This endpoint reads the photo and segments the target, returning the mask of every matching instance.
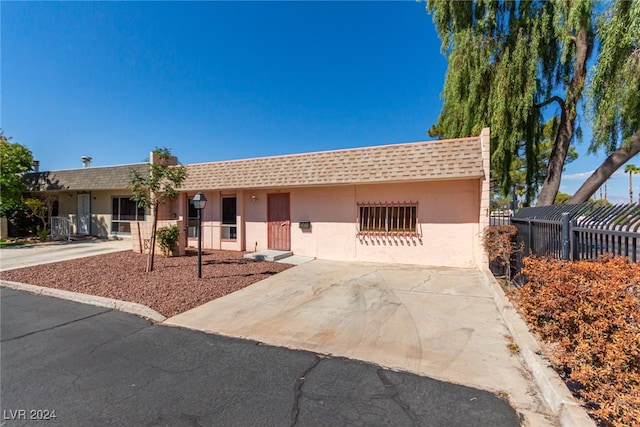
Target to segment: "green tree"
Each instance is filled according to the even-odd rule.
[[[569,194],[558,191],[558,192],[554,201],[554,204],[567,204],[571,197]]]
[[[8,231],[10,236],[17,237],[32,235],[37,232],[38,224],[37,218],[33,216],[31,210],[26,205],[24,199],[8,199],[3,201],[2,205],[0,207],[0,215],[8,220],[10,227]]]
[[[25,188],[22,178],[23,174],[31,170],[33,163],[33,157],[31,151],[24,146],[17,143],[10,142],[11,137],[5,137],[4,132],[0,129],[0,204],[6,203],[12,200],[16,201],[20,199]]]
[[[512,185],[511,191],[505,196],[501,189],[493,184],[491,190],[493,195],[492,198],[497,204],[504,204],[506,200],[510,205],[514,191],[523,203],[523,206],[530,206],[534,199],[537,193],[537,189],[541,186],[544,181],[544,173],[538,173],[534,178],[534,182],[527,184],[527,168],[526,159],[523,153],[519,153],[518,157],[513,162],[510,172],[510,181]],[[547,140],[540,144],[540,149],[537,154],[537,161],[539,166],[538,171],[543,171],[547,160],[551,153],[553,141]],[[568,164],[574,161],[578,157],[578,153],[572,145],[568,151],[565,163]],[[568,201],[572,195],[563,195],[560,200],[556,197],[554,204],[558,204],[558,200]]]
[[[24,200],[24,204],[30,211],[32,216],[39,219],[42,225],[38,226],[38,230],[43,232],[49,228],[51,214],[53,210],[54,203],[56,199],[56,196],[49,194],[42,194],[35,197],[29,197]]]
[[[542,139],[538,144],[538,148],[535,152],[535,159],[532,160],[536,162],[535,172],[531,176],[527,177],[528,169],[529,171],[528,162],[533,161],[527,159],[525,149],[521,146],[517,153],[517,157],[513,160],[510,172],[510,180],[518,195],[525,198],[525,205],[530,206],[537,194],[539,188],[543,185],[545,178],[544,170],[552,152],[555,134],[557,130],[558,121],[553,119],[545,123],[542,132]],[[575,161],[578,157],[578,152],[574,146],[570,146],[567,152],[565,161],[565,165]]]
[[[520,156],[515,159],[512,164],[512,169],[510,172],[510,179],[519,196],[524,196],[526,205],[532,203],[537,193],[538,188],[543,185],[545,177],[543,171],[552,151],[553,141],[547,141],[540,143],[539,149],[537,157],[538,172],[533,178],[533,182],[527,184],[527,165],[525,156]],[[569,164],[578,158],[578,153],[574,146],[570,146],[567,155],[565,164]]]
[[[629,174],[629,203],[633,203],[633,186],[632,175],[635,174],[640,174],[640,167],[638,167],[632,164],[628,164],[625,168],[624,171]],[[639,194],[639,204],[640,202],[640,192]]]
[[[583,184],[571,199],[570,203],[579,203],[587,200],[611,175],[640,151],[640,1],[617,0],[605,16],[601,18],[598,27],[601,45],[598,60],[595,66],[589,89],[589,98],[592,104],[593,125],[593,140],[589,151],[604,150],[610,155]]]
[[[612,14],[621,13],[631,20],[632,8],[619,6],[624,0],[617,0],[615,5],[598,13],[591,0],[557,1],[486,1],[464,2],[427,0],[427,10],[431,13],[442,42],[442,50],[449,62],[443,93],[444,103],[437,123],[429,132],[450,138],[479,133],[488,124],[492,130],[492,168],[502,191],[506,193],[511,187],[513,163],[521,156],[525,159],[525,182],[528,189],[534,188],[540,174],[540,142],[544,140],[545,115],[554,114],[557,123],[538,201],[539,206],[552,204],[559,189],[561,175],[573,140],[580,132],[576,125],[579,103],[584,97],[588,61],[592,53],[598,30],[606,28]],[[592,152],[603,147],[595,138],[591,146]],[[637,42],[637,35],[631,35],[632,45]],[[619,125],[628,127],[629,121],[621,121]],[[603,43],[600,50],[612,49]],[[600,53],[597,62],[607,55]],[[613,142],[607,149],[612,153]]]
[[[158,219],[157,216],[158,207],[170,199],[174,199],[178,194],[178,190],[186,178],[186,167],[173,164],[175,159],[168,148],[156,148],[152,153],[150,165],[150,171],[148,176],[143,176],[135,170],[131,169],[130,174],[130,186],[132,193],[132,199],[136,202],[139,207],[151,208],[153,217],[153,223],[151,236],[150,249],[147,262],[146,272],[152,272],[155,252],[155,247],[157,224]]]
[[[37,198],[27,198],[24,202],[27,207],[31,212],[32,215],[40,220],[42,224],[42,228],[39,227],[39,229],[46,229],[48,221],[48,212],[45,203],[41,200]]]

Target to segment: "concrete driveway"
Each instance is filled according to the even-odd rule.
[[[34,265],[50,263],[96,255],[127,250],[132,250],[132,244],[131,239],[123,239],[121,240],[95,240],[60,242],[56,242],[41,244],[7,247],[0,249],[0,271],[16,269]]]
[[[513,341],[501,318],[483,273],[478,270],[316,260],[288,270],[242,290],[166,320],[165,324],[255,340],[268,344],[306,350],[372,362],[382,366],[487,390],[507,397],[514,408],[523,414],[529,425],[551,425],[555,423],[528,374],[518,353],[513,351]]]

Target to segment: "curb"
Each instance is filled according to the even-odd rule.
[[[157,323],[163,322],[167,318],[154,310],[141,304],[129,302],[103,297],[62,290],[27,284],[2,280],[0,283],[1,286],[38,295],[43,295],[96,306],[109,308],[136,315]]]
[[[554,415],[558,417],[561,426],[571,427],[596,426],[595,422],[573,396],[566,385],[559,376],[552,368],[551,364],[527,326],[505,294],[502,288],[489,269],[481,269],[502,319],[513,337],[514,341],[518,346],[520,354],[535,383],[540,391],[543,399]]]

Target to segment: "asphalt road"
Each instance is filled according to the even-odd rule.
[[[134,426],[359,426],[519,426],[519,416],[505,401],[490,393],[414,375],[386,370],[370,364],[263,345],[253,341],[235,339],[172,327],[156,325],[130,314],[53,298],[33,295],[4,288],[0,291],[1,341],[1,425],[92,426],[103,425]]]

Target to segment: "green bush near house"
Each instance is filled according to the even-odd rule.
[[[39,240],[44,241],[49,240],[50,235],[52,231],[46,228],[42,228],[38,227],[37,230],[37,235]]]
[[[159,245],[164,256],[167,257],[171,256],[173,249],[174,249],[179,238],[180,231],[176,224],[158,229],[156,233],[156,238]]]
[[[38,223],[38,218],[33,215],[29,208],[25,205],[24,201],[20,200],[16,201],[12,200],[3,201],[0,210],[0,215],[7,218],[9,236],[14,237],[32,236],[36,234]]]

